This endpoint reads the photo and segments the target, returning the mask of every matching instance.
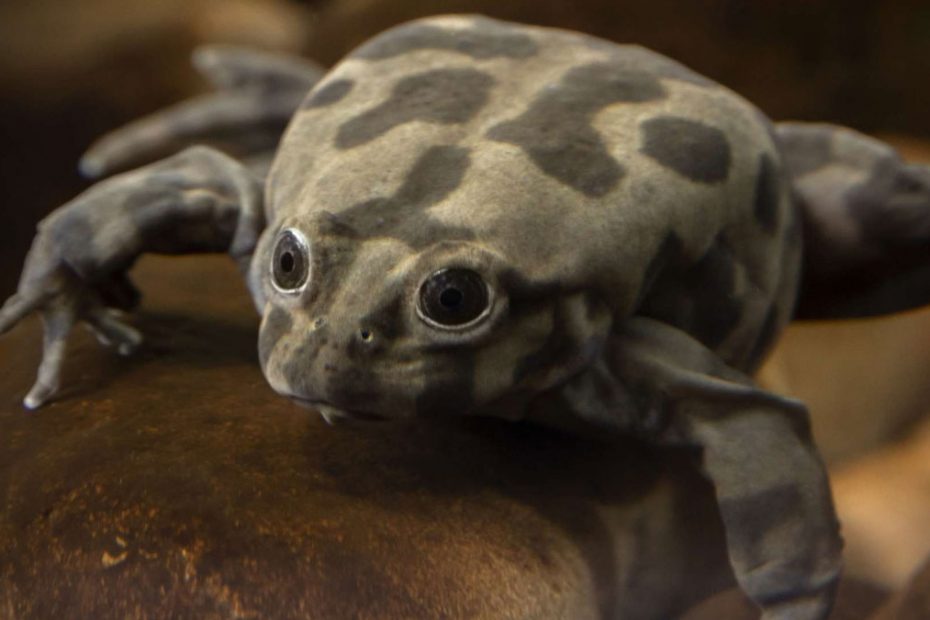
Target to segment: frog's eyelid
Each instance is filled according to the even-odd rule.
[[[279,231],[272,246],[271,259],[268,266],[269,272],[269,278],[272,286],[278,293],[288,296],[296,296],[302,293],[310,283],[312,279],[312,270],[311,249],[310,244],[303,232],[296,228],[290,227],[286,227]],[[274,272],[276,258],[276,254],[275,250],[283,237],[288,234],[296,241],[303,253],[306,266],[307,274],[300,286],[292,289],[284,288],[278,284]]]

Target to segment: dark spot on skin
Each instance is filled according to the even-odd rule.
[[[473,349],[456,349],[441,357],[437,356],[433,365],[438,370],[430,375],[424,390],[415,398],[415,409],[418,417],[444,417],[463,414],[469,411],[474,405],[475,377],[477,360]]]
[[[70,211],[64,210],[54,213],[49,219],[42,223],[43,229],[49,236],[51,240],[50,246],[79,274],[86,276],[92,275],[96,270],[100,260],[87,251],[93,247],[87,241],[94,238],[96,232],[93,226],[84,215],[75,209]]]
[[[920,164],[906,164],[891,149],[868,164],[869,176],[863,181],[843,187],[832,186],[831,191],[842,190],[842,209],[827,210],[815,194],[808,196],[810,202],[802,207],[806,225],[804,233],[806,258],[797,316],[805,318],[859,318],[908,310],[930,303],[930,266],[927,262],[930,194],[930,169]],[[856,251],[850,251],[845,241],[836,239],[830,225],[823,224],[822,220],[842,222],[857,231]]]
[[[258,347],[259,357],[262,366],[265,365],[272,351],[279,340],[291,330],[293,322],[291,317],[288,312],[274,305],[267,316],[260,331]]]
[[[745,557],[761,558],[770,555],[763,547],[765,538],[759,534],[775,530],[783,523],[787,515],[795,515],[798,519],[804,510],[804,501],[797,484],[785,484],[743,496],[720,499],[720,509],[725,521],[729,547],[739,549]]]
[[[553,309],[551,330],[547,339],[539,349],[525,356],[515,365],[512,382],[515,386],[525,379],[567,358],[574,352],[575,348],[565,324],[566,318],[560,305],[556,304]]]
[[[524,113],[516,119],[496,125],[487,134],[490,139],[515,145],[521,148],[543,173],[559,180],[587,196],[598,197],[606,194],[617,185],[624,174],[623,168],[610,155],[598,132],[590,125],[595,114],[609,105],[621,102],[638,103],[660,99],[666,96],[665,90],[655,77],[643,72],[626,70],[607,63],[598,63],[571,69],[556,86],[545,88]]]
[[[613,42],[594,37],[586,36],[584,42],[586,46],[611,56],[610,63],[622,68],[650,73],[662,79],[671,79],[711,88],[720,87],[715,82],[693,71],[684,65],[667,57],[637,45],[619,45]]]
[[[403,309],[403,290],[386,291],[382,296],[388,301],[374,309],[360,320],[360,324],[365,326],[373,332],[378,334],[379,338],[387,340],[392,340],[400,335],[401,313]]]
[[[537,54],[538,47],[531,37],[490,20],[482,20],[480,27],[465,29],[443,28],[431,25],[417,24],[399,27],[373,39],[353,53],[352,57],[373,60],[386,59],[419,50],[442,50],[463,54],[476,59],[488,59],[497,57],[526,58]]]
[[[712,183],[724,181],[728,177],[731,159],[730,147],[723,132],[718,129],[693,120],[676,117],[665,116],[647,120],[641,124],[642,138],[641,152],[666,167],[695,182]]]
[[[347,121],[338,130],[335,143],[338,148],[349,149],[369,142],[398,126],[415,121],[442,124],[456,124],[465,123],[476,115],[487,103],[494,80],[487,74],[473,69],[463,68],[459,69],[436,69],[402,79],[395,87],[386,101]]]
[[[359,233],[345,222],[340,215],[327,211],[323,211],[320,215],[319,226],[320,234],[326,236],[334,236],[349,239],[356,239],[360,238]]]
[[[780,182],[774,162],[769,155],[765,154],[760,157],[755,190],[754,205],[754,213],[762,228],[768,233],[773,233],[776,227],[781,196],[780,189]]]
[[[424,212],[429,208],[441,202],[459,186],[470,164],[469,150],[460,146],[442,145],[432,147],[420,156],[408,174],[402,186],[391,197],[377,198],[354,205],[338,215],[342,225],[357,237],[362,238],[388,237],[400,240],[415,248],[425,247],[439,240],[472,239],[474,235],[470,229],[445,226],[431,220]]]
[[[749,356],[749,368],[754,370],[760,365],[769,349],[774,342],[779,321],[778,308],[773,304],[769,309]]]
[[[679,264],[683,259],[683,244],[680,238],[673,232],[669,232],[662,242],[647,266],[639,290],[639,298],[635,304],[637,308],[649,294],[658,276],[670,265]]]
[[[417,249],[423,249],[440,241],[474,241],[476,237],[474,230],[468,227],[447,225],[435,221],[430,218],[416,225],[411,222],[397,230],[398,240],[402,241],[412,248]]]
[[[501,271],[498,277],[500,283],[504,290],[508,291],[508,295],[511,300],[511,313],[517,311],[521,306],[536,303],[547,303],[566,292],[559,281],[550,280],[538,282],[528,279],[525,275],[514,269],[507,268]],[[528,312],[535,311],[535,308],[529,308]]]
[[[291,358],[284,367],[284,375],[287,382],[297,393],[308,394],[316,393],[309,384],[309,372],[315,365],[316,361],[324,346],[321,331],[317,330],[306,335],[301,343],[294,351]]]
[[[339,363],[359,354],[358,350],[352,351],[354,339],[350,333],[344,348],[337,345],[333,337],[333,345],[326,345],[330,338],[329,327],[325,326],[306,335],[300,345],[295,349],[291,359],[284,369],[285,379],[297,394],[311,394],[339,408],[363,411],[369,411],[377,407],[383,391],[376,375],[360,363]],[[318,368],[324,369],[323,376],[313,370]]]
[[[197,150],[192,153],[184,152],[175,157],[187,157],[187,160],[178,160],[180,168],[169,178],[153,174],[142,178],[122,203],[123,213],[148,252],[169,254],[207,252],[224,252],[228,250],[230,240],[235,234],[239,213],[237,209],[221,206],[219,200],[210,200],[215,208],[210,210],[210,217],[189,218],[184,220],[183,226],[178,226],[178,204],[184,204],[187,198],[185,192],[187,183],[201,183],[192,179],[198,164],[196,160]]]
[[[302,109],[308,109],[324,107],[335,103],[341,100],[351,91],[354,86],[354,81],[346,79],[339,79],[328,82],[317,88],[313,89],[301,106]]]
[[[694,291],[695,301],[695,336],[709,347],[714,348],[723,342],[739,321],[741,313],[741,303],[734,298],[733,291],[736,278],[736,260],[730,247],[719,240],[697,264],[693,270],[694,284],[701,288]]]
[[[458,188],[470,164],[470,156],[467,148],[448,145],[433,146],[419,157],[392,199],[398,205],[413,205],[416,211],[421,211],[440,202]],[[351,210],[343,214],[351,219]],[[375,213],[375,219],[380,215],[388,215]],[[408,219],[409,211],[403,219]],[[365,215],[373,215],[369,211]]]
[[[340,408],[364,412],[370,412],[378,409],[379,403],[384,395],[384,391],[379,382],[376,374],[351,365],[329,375],[326,382],[326,391],[327,401]]]
[[[176,185],[183,185],[188,179],[188,174],[183,170],[170,180],[154,175],[145,176],[133,186],[132,191],[125,195],[120,194],[123,190],[104,191],[79,201],[74,208],[57,212],[45,220],[44,227],[57,253],[80,275],[91,280],[99,278],[101,273],[111,273],[129,268],[142,248],[152,253],[207,252],[226,251],[236,226],[237,210],[231,208],[211,210],[211,218],[202,218],[185,221],[185,226],[177,226],[177,205],[184,202]],[[96,218],[90,219],[85,215],[93,207],[108,207],[113,242],[104,246],[87,242],[99,236],[94,224]]]
[[[658,274],[651,289],[643,301],[637,314],[659,320],[679,328],[693,336],[709,348],[714,349],[723,342],[740,320],[741,312],[741,303],[733,294],[736,278],[737,263],[732,250],[721,237],[701,259],[692,264],[670,263]]]

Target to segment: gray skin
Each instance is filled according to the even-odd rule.
[[[929,302],[930,170],[903,162],[888,146],[833,125],[772,124],[746,100],[675,62],[637,46],[620,46],[576,33],[516,25],[474,16],[429,18],[389,30],[360,47],[321,79],[298,107],[296,95],[320,78],[317,68],[297,61],[227,50],[201,55],[199,65],[226,91],[155,116],[105,138],[83,159],[84,170],[101,176],[177,143],[214,139],[241,124],[240,152],[256,163],[249,167],[212,148],[196,146],[161,161],[101,182],[42,221],[17,292],[0,310],[0,333],[33,311],[41,314],[46,328],[43,362],[25,405],[35,408],[55,396],[67,333],[80,320],[127,353],[142,339],[111,308],[129,308],[137,297],[125,273],[140,253],[228,252],[240,264],[262,319],[258,348],[262,370],[275,391],[318,410],[329,420],[468,415],[529,419],[599,434],[632,433],[658,444],[697,447],[703,471],[715,486],[735,577],[768,619],[815,619],[828,615],[839,570],[841,543],[825,470],[812,442],[804,405],[759,389],[749,377],[789,318],[863,316],[906,309]],[[293,115],[263,186],[263,155],[283,118]],[[802,270],[802,241],[809,250]]]

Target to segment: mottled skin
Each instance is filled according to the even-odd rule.
[[[46,322],[45,357],[26,405],[35,407],[55,395],[66,334],[81,319],[128,352],[140,339],[107,308],[130,305],[134,294],[124,272],[140,252],[229,251],[241,264],[262,319],[258,350],[262,368],[274,390],[318,409],[328,420],[471,414],[533,419],[586,432],[638,434],[658,443],[698,447],[703,471],[715,484],[736,578],[768,618],[823,618],[828,613],[840,564],[840,540],[824,468],[812,443],[803,405],[760,390],[749,377],[797,306],[804,317],[858,316],[904,309],[929,301],[930,173],[905,163],[885,146],[841,127],[771,123],[747,101],[670,60],[638,47],[615,45],[576,33],[457,16],[432,18],[392,29],[362,46],[322,78],[295,112],[262,190],[261,167],[250,169],[205,146],[100,183],[43,221],[16,293],[0,312],[0,332],[36,309]],[[225,127],[208,119],[219,98],[160,116],[108,138],[85,159],[85,167],[103,174],[172,140],[208,136]],[[289,93],[316,80],[315,69],[248,60],[247,56],[218,61],[225,85],[245,85],[247,93]],[[802,238],[815,245],[802,272]],[[254,105],[244,115],[254,124],[264,118]]]

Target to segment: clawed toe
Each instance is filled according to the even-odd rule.
[[[107,346],[114,346],[119,354],[125,356],[131,355],[141,344],[143,340],[142,334],[119,319],[116,311],[109,309],[98,309],[91,313],[86,319],[90,327],[94,332],[101,343]]]

